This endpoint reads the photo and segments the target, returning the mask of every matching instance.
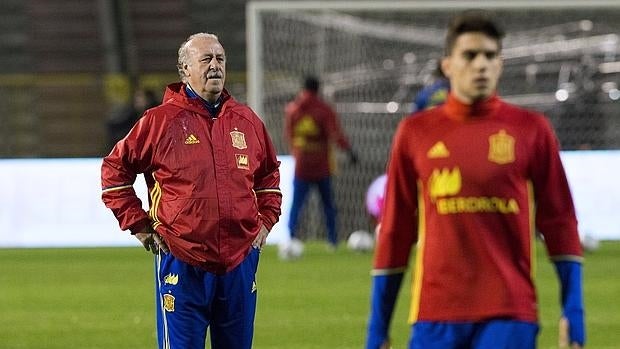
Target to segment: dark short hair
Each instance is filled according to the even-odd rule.
[[[318,92],[320,83],[319,82],[318,78],[314,76],[306,76],[304,80],[304,89],[314,92]]]
[[[445,54],[450,55],[457,39],[460,35],[473,32],[482,33],[495,40],[497,43],[500,50],[502,46],[502,40],[505,34],[502,28],[495,22],[494,17],[490,12],[481,10],[467,10],[453,17],[449,24],[445,42]]]

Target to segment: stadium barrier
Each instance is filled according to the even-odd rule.
[[[138,241],[125,232],[121,232],[114,217],[101,201],[100,174],[101,158],[82,159],[0,159],[0,239],[0,247],[88,247],[111,246],[138,246]],[[620,151],[564,151],[562,157],[576,205],[581,232],[601,240],[620,240],[620,218],[617,214],[617,209],[620,205],[620,188],[617,184],[616,174],[620,172]],[[275,244],[288,238],[287,224],[291,198],[294,161],[290,156],[278,156],[281,163],[281,188],[283,195],[282,215],[268,238],[268,243]],[[146,185],[141,175],[134,186],[146,210],[147,200]],[[314,217],[313,221],[322,221],[323,217]],[[359,205],[363,206],[364,202],[360,200]]]
[[[101,159],[95,158],[84,159],[0,159],[0,239],[0,247],[64,247],[139,246],[138,241],[127,232],[121,231],[117,222],[110,210],[106,208],[101,200],[101,185],[100,179]],[[288,212],[292,190],[293,160],[288,156],[282,156],[280,169],[282,182],[281,189],[284,193],[283,212]],[[284,213],[269,235],[268,243],[276,243],[288,237],[287,224],[288,214]],[[145,182],[142,176],[138,176],[134,187],[145,209],[148,210],[148,196]]]

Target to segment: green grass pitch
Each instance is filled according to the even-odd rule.
[[[155,348],[153,276],[152,257],[140,248],[91,248],[85,249],[0,249],[0,347],[6,349],[32,348],[37,349],[85,348],[118,349]],[[275,246],[267,246],[262,253],[257,281],[259,296],[254,343],[256,349],[363,348],[369,300],[371,254],[358,254],[341,249],[334,253],[328,252],[323,243],[308,243],[302,259],[290,262],[279,262]],[[586,255],[585,270],[585,285],[588,338],[588,348],[620,348],[620,242],[604,242],[598,251]],[[558,286],[551,264],[547,262],[542,245],[538,244],[538,258],[537,279],[542,330],[539,339],[539,348],[557,348]],[[392,332],[394,348],[405,348],[409,333],[406,321],[409,304],[409,277],[404,282],[393,321]]]

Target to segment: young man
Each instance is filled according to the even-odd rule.
[[[543,115],[508,104],[496,96],[496,87],[502,68],[500,52],[503,33],[484,11],[468,11],[454,18],[449,27],[446,42],[446,55],[441,65],[450,81],[451,91],[446,104],[404,119],[396,132],[389,164],[385,205],[374,262],[371,310],[366,348],[389,348],[388,329],[394,305],[412,245],[417,244],[410,319],[413,324],[409,348],[535,348],[538,330],[537,307],[533,276],[535,229],[543,234],[549,256],[555,264],[561,285],[562,323],[568,325],[568,337],[573,348],[583,347],[585,336],[582,295],[582,253],[577,232],[576,216],[554,133]]]
[[[236,102],[224,88],[226,58],[224,49],[214,34],[199,33],[191,36],[181,46],[178,52],[178,69],[182,82],[168,85],[162,105],[148,110],[126,137],[120,141],[103,161],[102,170],[103,202],[112,210],[123,230],[130,230],[145,247],[156,255],[157,322],[159,348],[204,349],[207,328],[210,328],[211,348],[251,348],[257,292],[255,279],[260,251],[269,231],[278,220],[280,214],[279,165],[273,145],[261,120],[246,106]],[[145,174],[150,196],[148,214],[144,212],[132,186],[137,174]]]
[[[288,103],[285,109],[285,136],[288,141],[291,152],[295,159],[295,170],[293,186],[293,200],[289,220],[289,229],[291,238],[295,238],[299,215],[311,188],[316,187],[320,193],[326,222],[329,243],[332,248],[336,248],[338,241],[336,226],[336,209],[333,196],[331,181],[333,169],[332,148],[334,144],[347,151],[353,164],[357,162],[357,158],[341,128],[336,114],[331,107],[319,97],[319,79],[308,75],[304,82],[304,88],[292,102]]]

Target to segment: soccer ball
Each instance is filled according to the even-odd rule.
[[[282,260],[292,260],[297,259],[301,257],[304,251],[304,245],[302,241],[298,239],[294,238],[290,240],[283,242],[278,245],[278,257]]]
[[[595,237],[590,234],[586,234],[582,237],[581,241],[582,247],[586,252],[592,252],[598,249],[600,245],[600,241]]]
[[[362,230],[358,230],[351,233],[347,241],[347,247],[351,250],[358,252],[366,252],[371,251],[374,247],[374,237],[368,231]]]

